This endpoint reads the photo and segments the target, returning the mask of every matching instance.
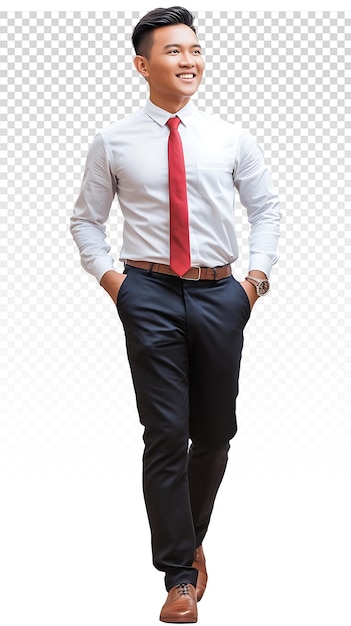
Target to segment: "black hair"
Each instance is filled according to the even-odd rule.
[[[157,8],[149,12],[143,17],[142,17],[133,30],[132,39],[133,46],[137,55],[148,57],[152,46],[152,35],[154,30],[161,27],[177,24],[183,24],[190,27],[196,35],[196,30],[193,24],[194,20],[194,16],[186,9],[180,6],[174,6],[167,8]]]

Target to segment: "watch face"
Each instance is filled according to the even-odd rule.
[[[258,288],[259,295],[262,296],[266,294],[269,290],[269,281],[267,280],[262,280],[259,285]]]

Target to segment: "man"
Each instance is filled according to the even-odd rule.
[[[80,252],[83,267],[94,275],[116,305],[125,330],[127,350],[141,423],[144,427],[143,488],[151,532],[154,566],[164,572],[168,596],[159,616],[162,622],[189,623],[197,622],[197,604],[206,588],[207,574],[202,543],[207,531],[216,495],[225,471],[231,439],[237,430],[235,407],[244,328],[256,299],[267,292],[272,265],[276,262],[280,214],[277,199],[259,147],[248,132],[199,111],[190,100],[202,80],[204,64],[191,13],[181,7],[151,10],[136,26],[132,38],[135,51],[134,67],[149,84],[149,98],[144,107],[97,134],[89,151],[82,186],[71,220],[71,231]],[[231,265],[238,257],[234,220],[235,188],[246,210],[251,227],[249,274],[240,284],[232,276]],[[105,225],[116,192],[124,218],[123,242],[119,259],[125,263],[124,274],[115,271],[105,238]],[[182,173],[185,167],[186,187]]]

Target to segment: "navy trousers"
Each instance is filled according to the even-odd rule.
[[[207,531],[216,495],[225,471],[231,439],[236,434],[237,426],[235,411],[240,363],[243,343],[243,330],[250,316],[250,304],[244,289],[232,276],[218,281],[187,281],[180,278],[132,267],[127,265],[125,269],[126,276],[117,298],[117,309],[124,327],[127,350],[140,420],[144,427],[143,486],[145,501],[151,532],[153,562],[156,568],[165,573],[166,590],[180,583],[196,584],[197,570],[192,567],[195,548],[201,544]]]

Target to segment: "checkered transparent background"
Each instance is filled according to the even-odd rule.
[[[131,30],[144,12],[0,12],[1,233],[0,352],[0,468],[6,502],[16,503],[16,494],[31,494],[35,510],[52,522],[44,501],[66,529],[66,516],[58,511],[56,502],[95,521],[98,534],[109,515],[129,532],[130,526],[119,518],[117,498],[132,499],[138,515],[144,517],[143,503],[139,500],[141,436],[120,323],[110,299],[80,267],[78,253],[68,231],[69,219],[80,186],[87,149],[97,131],[142,105],[148,90],[132,66]],[[350,48],[351,14],[336,12],[197,12],[196,23],[206,62],[205,78],[194,101],[200,108],[248,127],[265,151],[266,160],[281,199],[283,214],[280,263],[272,270],[272,293],[257,304],[246,330],[238,411],[239,430],[232,452],[233,458],[218,506],[218,520],[228,514],[228,499],[235,484],[235,501],[251,512],[247,486],[263,508],[266,501],[289,529],[290,515],[285,519],[277,499],[290,511],[287,491],[308,510],[314,493],[316,507],[308,526],[313,554],[318,555],[316,534],[328,501],[333,503],[335,518],[328,517],[328,531],[337,534],[346,519],[342,496],[350,478],[350,385],[347,371],[350,361],[350,243],[351,161]],[[246,214],[237,203],[237,229],[242,253],[233,270],[240,280],[248,267]],[[116,201],[111,214],[109,235],[116,260],[121,242],[122,222]],[[34,512],[29,513],[29,528],[40,535],[40,527]],[[329,566],[340,567],[332,550],[327,555]],[[339,624],[345,624],[345,606],[341,602]],[[18,545],[31,557],[30,541]],[[42,561],[51,536],[44,534]],[[84,624],[96,623],[91,612],[85,616]],[[17,623],[14,613],[6,622],[8,626]],[[237,522],[245,532],[247,516]],[[14,563],[5,576],[15,577]],[[87,558],[82,539],[81,556]],[[116,538],[115,552],[122,548]]]

